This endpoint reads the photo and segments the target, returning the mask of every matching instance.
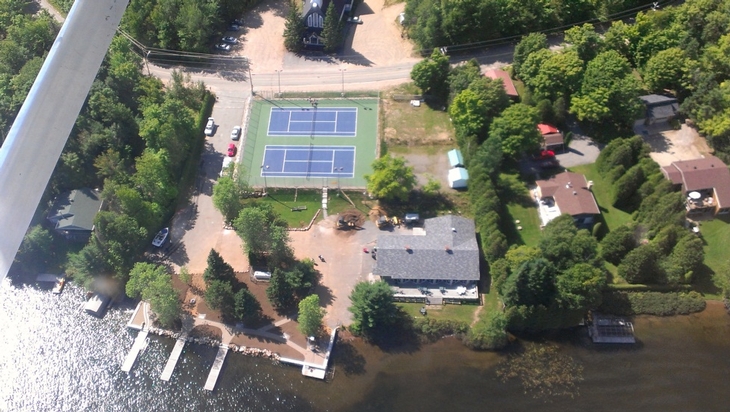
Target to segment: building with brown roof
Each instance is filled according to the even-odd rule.
[[[730,170],[721,160],[714,156],[708,155],[703,158],[684,161],[678,161],[661,168],[663,175],[678,187],[686,197],[686,205],[687,215],[711,214],[713,216],[730,213]]]
[[[555,151],[563,148],[564,144],[564,137],[562,132],[554,126],[547,124],[541,123],[537,125],[537,127],[541,134],[543,139],[543,148],[546,150],[550,150]]]
[[[587,182],[584,175],[571,172],[563,172],[545,180],[536,181],[537,187],[534,192],[543,226],[555,218],[563,214],[568,214],[573,217],[578,227],[591,227],[595,222],[596,217],[601,213],[591,190],[592,182]]]
[[[483,71],[483,75],[492,79],[498,79],[502,80],[503,86],[507,95],[513,100],[517,100],[519,97],[517,90],[510,76],[506,71],[497,69]]]

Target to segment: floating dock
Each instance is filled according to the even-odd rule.
[[[588,331],[591,338],[594,343],[635,343],[634,328],[632,323],[622,318],[594,314],[592,321],[588,327]]]
[[[165,366],[161,375],[161,379],[164,381],[169,381],[173,373],[175,367],[182,353],[187,340],[187,334],[184,334],[178,338],[173,349],[169,358]]]
[[[134,365],[139,354],[146,346],[147,342],[148,330],[141,330],[137,336],[130,351],[124,361],[121,368],[123,372],[129,373]]]
[[[207,379],[205,385],[204,389],[211,391],[214,390],[217,380],[224,363],[229,347],[226,345],[220,345],[219,349],[212,367]]]
[[[322,380],[325,380],[327,372],[329,360],[335,341],[338,327],[332,331],[327,349],[325,353],[322,365],[290,358],[280,357],[279,362],[296,365],[302,367],[302,375]]]

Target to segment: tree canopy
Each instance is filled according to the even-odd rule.
[[[156,265],[149,263],[136,263],[129,274],[129,280],[126,285],[126,294],[131,297],[136,298],[140,298],[150,303],[152,310],[161,324],[166,327],[172,326],[179,318],[181,307],[179,299],[178,292],[173,288],[171,278],[163,266]]]
[[[541,143],[541,135],[537,127],[539,116],[536,109],[524,104],[519,103],[511,106],[504,110],[500,116],[495,118],[491,125],[489,134],[490,138],[498,139],[501,143],[502,151],[506,157],[515,159],[524,152],[537,149]]]
[[[314,294],[301,300],[298,306],[299,310],[298,323],[298,329],[306,336],[317,336],[322,327],[322,322],[326,311],[320,307],[320,300],[318,295]]]
[[[387,154],[372,162],[373,174],[363,176],[367,183],[368,192],[377,198],[387,201],[406,201],[411,191],[417,182],[412,167],[407,166],[403,158],[393,157]]]
[[[371,339],[376,338],[382,333],[385,333],[394,321],[397,309],[393,299],[393,291],[387,283],[382,281],[372,283],[368,282],[361,282],[355,285],[350,295],[351,306],[347,309],[353,314],[353,322],[350,328],[355,333]]]

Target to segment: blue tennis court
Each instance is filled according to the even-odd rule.
[[[356,148],[352,146],[302,146],[280,145],[266,145],[261,172],[261,177],[301,177],[350,178],[354,177],[355,155]]]
[[[272,107],[269,121],[268,136],[330,136],[355,137],[357,128],[357,107],[346,108],[314,107],[298,107],[288,108]]]

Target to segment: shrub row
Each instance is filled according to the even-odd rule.
[[[462,335],[469,331],[469,326],[466,322],[451,320],[440,320],[428,317],[414,319],[413,327],[415,332],[419,335],[430,341],[434,341],[442,337],[455,334]]]
[[[617,291],[604,291],[602,305],[598,308],[602,312],[624,316],[628,316],[644,314],[660,316],[683,315],[701,311],[705,309],[706,303],[703,297],[698,293],[693,291],[689,292],[639,292]]]

